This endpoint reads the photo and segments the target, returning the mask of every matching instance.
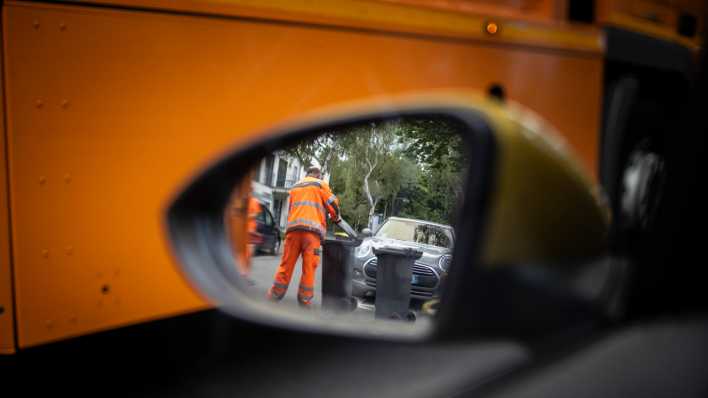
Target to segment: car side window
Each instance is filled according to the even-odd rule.
[[[436,246],[445,247],[451,247],[450,242],[448,238],[443,232],[435,229],[431,235],[432,244]]]
[[[423,243],[423,244],[427,243],[426,240],[426,234],[423,226],[417,226],[414,232],[414,238],[413,240],[417,243]]]
[[[261,205],[261,210],[258,214],[257,217],[257,221],[264,224],[266,223],[266,214],[267,212],[264,206]]]
[[[274,222],[270,212],[264,211],[263,214],[265,214],[265,224],[270,227],[273,226]]]

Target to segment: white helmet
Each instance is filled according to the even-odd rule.
[[[309,174],[315,172],[321,172],[321,166],[320,162],[316,159],[312,159],[306,169],[306,172]]]

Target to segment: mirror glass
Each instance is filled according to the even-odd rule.
[[[449,118],[414,116],[373,120],[310,132],[274,150],[252,165],[245,178],[234,188],[224,215],[234,261],[240,280],[239,286],[250,298],[294,315],[344,319],[360,323],[390,323],[404,328],[428,324],[433,319],[453,261],[453,250],[456,244],[455,221],[464,190],[468,159],[463,146],[463,123]]]

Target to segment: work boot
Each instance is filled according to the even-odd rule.
[[[282,296],[278,296],[272,292],[272,288],[273,287],[269,288],[266,294],[266,299],[273,302],[277,302],[281,301],[285,294],[284,292]]]
[[[308,310],[310,310],[312,309],[312,305],[311,302],[305,302],[298,300],[298,304],[300,308]]]

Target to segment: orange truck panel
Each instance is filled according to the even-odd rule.
[[[408,0],[399,1],[377,0],[340,0],[328,2],[315,2],[307,0],[166,0],[93,0],[84,2],[108,6],[117,5],[139,9],[228,17],[251,18],[263,21],[285,21],[335,27],[344,27],[369,30],[376,32],[411,33],[447,38],[471,40],[492,44],[532,45],[538,47],[600,53],[604,50],[603,38],[598,29],[591,26],[569,26],[561,24],[536,23],[515,19],[522,13],[503,14],[469,14],[453,8],[413,7]],[[489,20],[499,22],[502,28],[494,35],[486,34],[484,27]],[[491,7],[491,10],[510,9],[506,7]]]
[[[561,20],[565,18],[567,0],[377,0],[379,1],[402,4],[413,5],[420,7],[434,8],[481,15],[493,15],[508,18],[548,22]]]
[[[226,18],[6,1],[3,14],[8,151],[18,339],[21,348],[59,339],[205,308],[209,305],[197,296],[177,272],[163,236],[161,216],[170,198],[194,172],[235,144],[251,140],[256,132],[314,109],[346,101],[425,90],[470,88],[484,91],[493,83],[503,84],[509,97],[535,110],[558,128],[592,171],[596,169],[601,102],[603,60],[601,50],[581,51],[532,46],[487,43],[479,40],[451,40],[420,34],[390,34],[369,30],[280,22],[249,18]]]
[[[14,317],[12,282],[12,259],[10,251],[11,244],[9,214],[9,209],[6,146],[6,138],[4,122],[5,118],[4,111],[4,101],[3,92],[0,91],[0,354],[10,354],[15,352]],[[3,57],[0,53],[0,90],[4,84],[4,76],[2,73]],[[0,32],[0,41],[2,41],[2,32]]]

